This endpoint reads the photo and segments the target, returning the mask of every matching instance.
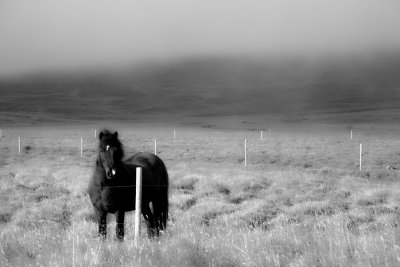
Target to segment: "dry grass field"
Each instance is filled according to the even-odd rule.
[[[387,170],[388,165],[396,167],[400,154],[399,126],[387,124],[354,124],[352,141],[349,128],[344,125],[286,123],[265,126],[264,138],[260,140],[260,128],[244,123],[242,130],[224,130],[213,125],[176,127],[177,139],[173,139],[173,127],[126,124],[114,125],[113,129],[118,131],[128,156],[135,151],[153,151],[155,137],[158,144],[158,154],[166,163],[170,177],[170,218],[167,230],[159,239],[149,240],[143,230],[140,247],[133,245],[134,219],[133,212],[127,217],[125,242],[120,243],[114,240],[114,216],[109,217],[107,241],[102,242],[97,239],[97,224],[93,220],[92,208],[86,190],[95,160],[97,139],[93,136],[98,125],[70,125],[19,127],[3,128],[0,144],[0,266],[400,266],[400,174],[398,170]],[[364,145],[363,170],[359,170],[359,143]],[[248,140],[247,167],[244,166],[244,138]],[[84,144],[83,157],[80,156],[80,138]],[[21,155],[18,154],[18,136],[21,136]]]

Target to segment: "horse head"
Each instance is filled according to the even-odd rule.
[[[99,138],[100,142],[99,142],[98,165],[104,169],[106,174],[107,179],[114,179],[118,172],[118,166],[123,157],[123,153],[122,146],[118,138],[118,131],[113,134],[106,130],[99,133]]]

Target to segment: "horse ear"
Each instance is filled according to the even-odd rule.
[[[113,138],[115,138],[115,140],[118,136],[118,132],[117,131],[113,134]]]
[[[99,139],[101,140],[103,138],[104,134],[105,133],[101,132],[99,134]]]

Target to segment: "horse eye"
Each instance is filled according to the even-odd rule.
[[[104,149],[100,149],[100,152],[103,153],[104,153]]]

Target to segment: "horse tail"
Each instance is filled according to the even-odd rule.
[[[167,224],[169,208],[169,201],[168,197],[169,187],[169,179],[167,170],[165,165],[161,159],[160,160],[161,175],[160,184],[160,189],[159,200],[161,216],[160,217],[160,229],[162,230],[166,228]]]

